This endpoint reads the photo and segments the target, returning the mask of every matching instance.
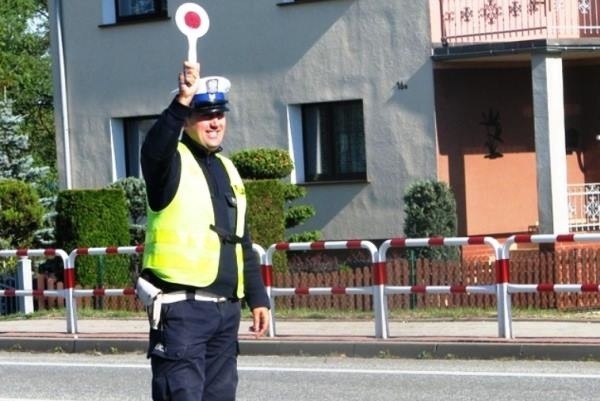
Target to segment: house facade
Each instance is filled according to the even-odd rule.
[[[558,11],[541,1],[361,0],[208,0],[199,2],[210,17],[210,29],[196,44],[203,75],[225,75],[232,83],[225,153],[248,148],[281,148],[289,150],[295,165],[290,181],[306,187],[309,195],[300,202],[313,205],[318,214],[299,229],[320,229],[325,239],[384,239],[403,235],[403,196],[408,185],[418,180],[436,178],[448,182],[457,196],[460,235],[494,235],[532,230],[564,232],[571,228],[572,215],[594,207],[587,197],[580,207],[568,201],[569,184],[583,185],[600,181],[597,93],[600,57],[594,44],[600,34],[588,33],[584,36],[555,37],[557,24],[542,29],[539,20],[522,17],[516,26],[488,27],[511,15],[510,7],[521,6],[521,14],[537,16],[534,7],[542,7],[547,15]],[[125,176],[139,176],[139,145],[153,121],[171,101],[182,62],[187,57],[187,39],[176,27],[174,15],[182,0],[50,0],[59,173],[62,188],[99,188]],[[578,26],[595,26],[595,20],[577,20]],[[566,0],[560,3],[582,4],[576,0]]]

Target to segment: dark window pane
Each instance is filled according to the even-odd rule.
[[[152,17],[162,16],[166,16],[167,7],[166,4],[166,0],[116,0],[117,21],[124,21],[135,20]]]
[[[304,156],[305,160],[305,178],[307,182],[316,181],[349,180],[366,179],[366,164],[362,101],[345,101],[302,105],[302,117]]]
[[[125,157],[126,176],[141,177],[140,160],[140,153],[141,147],[146,135],[156,120],[155,116],[150,118],[129,118],[125,120],[124,128]]]

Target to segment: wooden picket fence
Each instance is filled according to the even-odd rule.
[[[134,296],[128,295],[126,296],[83,297],[76,297],[76,303],[78,308],[88,308],[112,310],[139,311],[144,311],[143,304]],[[37,274],[34,280],[34,288],[39,289],[56,290],[60,290],[64,288],[63,283],[57,280],[53,275]],[[48,309],[63,308],[65,304],[63,297],[48,297],[36,296],[34,299],[34,306],[36,310],[43,310]],[[82,286],[76,286],[78,290]]]
[[[528,251],[511,253],[510,268],[510,282],[524,284],[552,283],[557,284],[569,284],[600,283],[600,250],[592,248],[576,248],[548,252]],[[434,261],[418,259],[412,267],[409,260],[402,258],[389,258],[387,264],[387,278],[390,285],[475,285],[495,283],[496,277],[493,260],[487,257],[475,257],[461,261]],[[333,287],[356,287],[369,286],[371,282],[371,267],[367,265],[361,267],[345,268],[336,271],[284,273],[274,272],[274,287],[289,288]],[[495,296],[484,294],[396,294],[388,296],[389,309],[473,307],[492,308],[496,306]],[[551,309],[590,309],[600,307],[600,293],[564,293],[543,292],[539,293],[512,294],[513,307]],[[276,297],[276,308],[305,308],[313,310],[322,310],[326,309],[368,311],[372,308],[371,295],[295,295]],[[141,311],[144,307],[132,296],[107,296],[100,299],[96,297],[77,298],[78,307],[100,307],[104,309]],[[64,300],[54,297],[37,297],[36,304],[38,309],[61,307]],[[37,274],[37,288],[61,289],[63,284],[42,274]]]

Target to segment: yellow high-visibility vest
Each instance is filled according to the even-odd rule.
[[[148,208],[146,235],[143,262],[144,269],[151,269],[156,276],[164,281],[197,287],[206,287],[214,282],[218,274],[221,242],[219,235],[208,227],[215,224],[215,220],[209,187],[205,175],[191,152],[184,144],[180,143],[178,149],[181,159],[181,175],[179,185],[174,198],[166,208],[156,212]],[[242,179],[231,161],[223,156],[216,154],[223,164],[228,175],[237,203],[237,217],[235,235],[243,238],[246,207],[246,197]],[[237,297],[242,298],[244,294],[243,271],[243,257],[241,244],[237,243],[235,247],[237,263]]]

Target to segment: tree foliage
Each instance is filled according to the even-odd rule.
[[[34,188],[30,185],[22,181],[11,179],[0,179],[0,248],[7,248],[11,249],[22,248],[26,248],[31,245],[35,231],[39,228],[42,219],[43,209],[39,202],[38,196]]]
[[[0,95],[7,96],[14,101],[13,107],[15,115],[24,116],[18,127],[20,134],[28,135],[32,148],[32,153],[37,164],[50,166],[54,170],[56,165],[56,158],[52,94],[51,61],[49,49],[49,29],[47,0],[1,0],[0,8]]]
[[[29,151],[29,141],[27,136],[18,133],[18,127],[23,117],[14,115],[12,109],[12,101],[5,99],[0,99],[0,178],[10,178],[30,182],[39,182],[47,172],[48,168],[38,167],[34,167],[34,161]]]

